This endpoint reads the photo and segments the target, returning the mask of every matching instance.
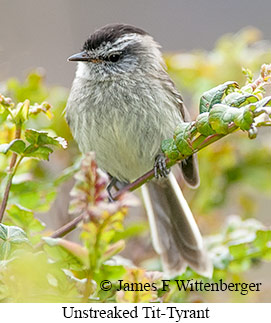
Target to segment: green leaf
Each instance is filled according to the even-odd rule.
[[[5,122],[7,118],[11,113],[11,109],[13,108],[14,104],[10,98],[4,97],[1,93],[0,95],[0,125],[4,122]]]
[[[29,145],[26,149],[24,153],[24,156],[27,157],[31,157],[36,158],[42,160],[49,160],[49,156],[53,151],[54,150],[49,147],[45,146],[38,146],[38,147],[35,145]]]
[[[66,139],[65,139],[61,137],[54,137],[54,140],[58,143],[55,143],[55,145],[59,145],[58,146],[63,148],[64,149],[68,148],[67,147],[67,143]]]
[[[263,106],[271,106],[271,96],[268,96],[259,101],[255,104],[256,106],[256,108]]]
[[[43,131],[39,131],[32,129],[26,129],[25,134],[26,139],[30,144],[39,145],[37,146],[51,145],[59,147],[66,148],[67,147],[67,143],[65,139],[60,137],[53,137],[49,136],[47,132]]]
[[[247,80],[247,83],[252,83],[253,81],[253,74],[251,70],[247,68],[242,68],[242,72],[245,76]]]
[[[37,144],[38,140],[38,138],[41,132],[42,133],[47,134],[47,132],[45,132],[37,131],[33,129],[26,129],[25,132],[25,137],[27,141],[31,144]]]
[[[87,266],[88,266],[88,254],[87,249],[76,243],[64,239],[58,238],[44,237],[43,240],[48,244],[43,246],[45,250],[53,259],[62,264],[65,268],[73,270],[81,270]]]
[[[216,104],[209,113],[209,122],[216,133],[221,134],[227,134],[229,131],[229,126],[231,122],[234,122],[236,126],[240,127],[241,130],[249,130],[253,122],[253,114],[251,110],[251,106],[247,105],[240,108],[230,107],[226,105],[222,104]]]
[[[16,226],[8,226],[0,223],[0,239],[2,239],[4,241],[8,241],[11,243],[17,243],[28,242],[28,240],[24,231],[20,228]]]
[[[45,225],[35,218],[33,213],[32,211],[17,205],[11,205],[7,211],[7,213],[10,219],[15,225],[20,227],[26,231],[26,232],[30,231],[35,232],[39,232],[43,230],[45,226]]]
[[[243,105],[247,105],[248,104],[257,102],[258,100],[257,96],[253,95],[254,94],[247,93],[233,92],[226,96],[222,102],[222,104],[224,104],[230,106],[239,107]]]
[[[267,260],[271,261],[271,230],[258,230],[256,233],[256,239],[254,240],[254,244],[257,248],[263,252],[262,258],[266,260]]]
[[[228,266],[227,265],[227,269],[231,272],[239,274],[242,272],[246,271],[250,268],[252,263],[252,259],[248,257],[248,258],[237,259],[230,262]]]
[[[192,128],[191,127],[191,123],[189,122],[184,122],[180,124],[179,124],[176,129],[174,133],[174,137],[176,145],[180,153],[185,156],[187,155],[191,155],[193,153],[193,149],[191,141],[190,142]]]
[[[22,154],[26,157],[30,157],[37,158],[43,160],[49,160],[49,155],[54,151],[50,146],[54,146],[66,148],[67,144],[64,138],[58,137],[52,138],[54,137],[49,136],[47,132],[42,131],[38,131],[31,129],[27,129],[25,132],[25,136],[26,140],[31,144],[26,147],[26,143],[20,139],[16,139],[12,141],[8,144],[4,144],[0,145],[0,152],[5,154],[9,151],[16,152],[18,154]]]
[[[18,103],[17,107],[13,110],[11,111],[13,116],[13,120],[14,120],[16,124],[21,124],[28,120],[28,115],[30,102],[27,98],[23,103]]]
[[[200,114],[199,114],[196,120],[195,126],[197,127],[198,132],[204,135],[204,136],[208,136],[214,134],[215,132],[211,127],[210,123],[209,122],[209,114],[208,112],[204,112]]]
[[[0,244],[0,259],[2,260],[6,260],[10,254],[11,250],[11,243],[8,241],[4,241],[4,242]]]
[[[0,145],[0,152],[5,154],[9,151],[12,151],[18,154],[22,154],[26,146],[24,141],[20,139],[15,139],[10,142],[11,143],[5,144]]]
[[[9,114],[8,110],[3,108],[1,104],[0,105],[0,125],[5,122]]]
[[[216,133],[221,134],[226,134],[229,132],[228,128],[229,124],[233,121],[233,115],[231,110],[228,106],[221,104],[217,104],[210,110],[209,115],[209,124],[210,122],[212,128]]]
[[[165,155],[167,157],[171,160],[177,160],[180,155],[180,154],[177,147],[175,142],[174,139],[167,139],[162,141],[161,148],[162,151]]]
[[[120,240],[108,246],[107,250],[104,253],[102,258],[103,260],[104,261],[111,258],[118,253],[122,251],[125,247],[125,242],[124,240]]]
[[[239,258],[246,257],[248,254],[249,249],[247,243],[240,243],[242,244],[233,245],[229,246],[229,250],[231,255],[232,255],[234,259]]]
[[[46,133],[41,133],[39,134],[37,144],[40,145],[54,145],[59,146],[59,142],[53,138],[47,135],[49,134],[45,132]]]
[[[264,107],[271,106],[271,96],[267,96],[269,97],[266,97],[252,105],[251,104],[252,109],[254,106],[255,112],[265,111]]]
[[[233,108],[231,108],[230,112],[235,113],[233,120],[234,123],[242,130],[249,130],[254,120],[252,111],[250,110],[250,106],[246,105],[248,106],[240,107],[242,108],[238,109],[240,111],[235,111],[235,109]]]
[[[238,83],[237,83],[233,81],[229,81],[227,82],[209,90],[203,93],[203,94],[200,99],[200,113],[206,112],[210,111],[215,104],[221,103],[223,97],[230,91],[239,87]]]

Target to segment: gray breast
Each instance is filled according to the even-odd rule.
[[[77,78],[74,82],[67,106],[67,117],[70,121],[70,125],[74,137],[83,153],[90,151],[95,151],[99,167],[121,180],[131,181],[140,176],[153,167],[155,157],[159,153],[161,140],[171,137],[176,126],[181,120],[181,116],[173,101],[163,92],[159,82],[145,82],[138,84],[129,78],[129,84],[123,80],[101,82],[98,86],[92,82],[84,82]]]

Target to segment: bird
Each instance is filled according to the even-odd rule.
[[[154,249],[160,255],[164,273],[170,278],[183,274],[188,266],[202,276],[211,277],[213,268],[197,224],[175,177],[180,174],[189,186],[196,188],[199,184],[198,157],[194,154],[173,167],[171,172],[166,166],[166,159],[161,150],[161,142],[165,139],[171,138],[176,127],[183,122],[191,121],[190,116],[183,102],[182,97],[167,72],[160,46],[149,33],[140,28],[126,24],[109,24],[94,31],[86,40],[81,51],[69,57],[68,61],[77,62],[77,68],[68,99],[65,111],[66,120],[82,154],[94,151],[98,165],[103,170],[108,173],[111,179],[109,193],[112,186],[121,187],[133,181],[151,169],[155,169],[155,178],[142,187],[142,194],[149,222]]]

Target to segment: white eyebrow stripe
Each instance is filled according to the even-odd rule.
[[[109,42],[102,44],[99,48],[92,50],[92,53],[96,56],[98,56],[103,55],[101,56],[107,55],[113,52],[121,51],[126,47],[131,44],[141,42],[142,38],[142,35],[131,33],[132,34],[127,34],[121,37],[114,42],[113,43]]]
[[[140,41],[142,36],[137,34],[127,34],[122,37],[116,40],[112,45],[112,50],[123,50],[127,45],[138,42]]]
[[[131,41],[136,41],[141,37],[139,37],[140,35],[133,33],[129,34],[127,34],[117,39],[112,45],[115,46],[113,45],[118,45],[119,43]]]

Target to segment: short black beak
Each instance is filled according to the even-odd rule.
[[[71,56],[66,60],[70,61],[89,61],[90,59],[88,55],[85,51],[78,53]]]

